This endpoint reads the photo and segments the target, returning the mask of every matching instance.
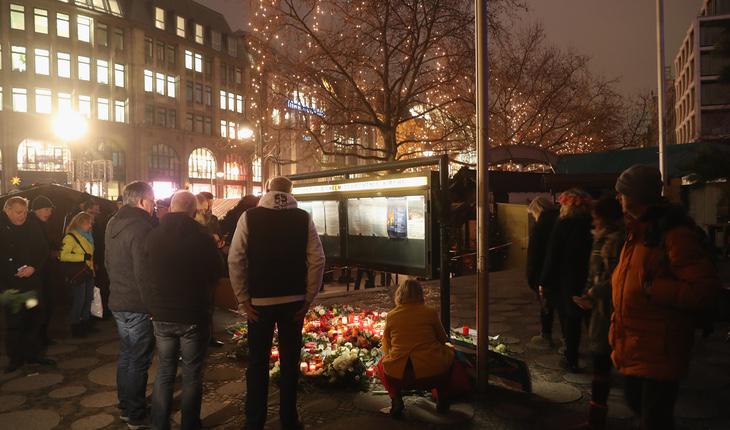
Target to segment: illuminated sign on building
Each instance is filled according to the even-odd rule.
[[[297,195],[317,194],[335,192],[346,192],[372,190],[411,188],[423,187],[428,185],[428,178],[424,176],[408,177],[392,179],[366,181],[337,184],[316,185],[299,187],[295,187],[292,193]]]
[[[316,116],[324,117],[325,115],[324,111],[318,108],[311,107],[304,104],[300,102],[292,100],[287,100],[287,108],[297,110],[309,114],[318,115]]]

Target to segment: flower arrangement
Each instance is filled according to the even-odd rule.
[[[381,340],[385,324],[386,312],[359,309],[348,305],[343,306],[333,305],[331,306],[316,306],[309,311],[304,320],[300,370],[305,379],[314,383],[360,389],[365,388],[375,373],[375,366],[382,354],[380,350]],[[227,328],[238,345],[236,356],[243,359],[248,357],[248,326],[243,322]],[[270,377],[275,381],[278,377],[280,371],[278,341],[275,334],[271,355]]]

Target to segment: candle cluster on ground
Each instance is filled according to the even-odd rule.
[[[317,306],[311,309],[304,319],[300,369],[305,378],[317,382],[359,388],[364,386],[375,374],[375,366],[382,354],[380,348],[387,313],[370,310],[364,310],[350,306],[335,306]],[[228,328],[238,346],[238,357],[246,357],[248,348],[247,327],[245,322]],[[275,380],[278,376],[280,369],[278,342],[275,336],[270,358],[271,364],[270,376]]]

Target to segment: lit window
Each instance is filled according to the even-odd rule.
[[[121,100],[116,100],[114,103],[114,121],[117,122],[124,123],[126,114],[126,102]]]
[[[227,129],[228,131],[227,123],[225,120],[221,120],[220,123],[220,133],[221,137],[227,137]]]
[[[185,68],[189,70],[193,70],[193,54],[190,50],[185,50]]]
[[[35,49],[35,73],[42,75],[50,75],[50,55],[48,50],[42,49]]]
[[[102,84],[109,84],[109,66],[108,61],[96,59],[97,67],[96,66],[97,79],[97,83]]]
[[[11,46],[11,67],[12,71],[25,72],[27,67],[26,66],[26,48],[19,46]]]
[[[178,16],[176,18],[176,32],[177,36],[182,37],[184,38],[186,34],[185,29],[185,18]]]
[[[257,157],[253,159],[252,164],[252,169],[251,174],[252,172],[252,178],[253,182],[261,182],[262,178],[261,165],[261,158]]]
[[[57,76],[65,78],[71,78],[71,58],[69,53],[57,52]]]
[[[79,41],[90,43],[91,39],[91,31],[93,19],[85,16],[79,15],[77,17],[77,36]]]
[[[78,110],[79,114],[85,116],[88,120],[91,116],[91,97],[89,96],[80,95],[78,102]]]
[[[243,99],[241,95],[236,95],[236,109],[237,113],[243,113]]]
[[[38,9],[37,7],[34,11],[34,28],[36,33],[48,34],[48,11],[44,9]]]
[[[147,92],[152,92],[153,90],[153,72],[149,70],[144,70],[144,91]]]
[[[115,86],[123,88],[125,85],[125,66],[122,64],[115,64],[114,67],[114,84]]]
[[[228,135],[231,139],[235,139],[236,137],[236,124],[233,122],[228,122]]]
[[[105,98],[97,98],[97,119],[105,121],[109,121],[109,100]]]
[[[156,7],[155,8],[155,27],[159,29],[164,30],[165,28],[165,12],[162,8]]]
[[[117,0],[109,0],[109,8],[112,14],[119,16],[121,16],[121,10],[118,4]]]
[[[226,99],[227,99],[225,91],[220,91],[220,106],[221,110],[225,110],[226,106]]]
[[[228,93],[228,110],[230,111],[234,111],[235,109],[235,95],[232,93]]]
[[[167,93],[168,97],[176,98],[176,81],[174,76],[167,76]]]
[[[189,158],[188,167],[189,168],[188,173],[189,178],[200,179],[213,179],[216,171],[216,160],[214,154],[208,148],[198,148],[193,150]]]
[[[90,66],[91,62],[89,57],[79,56],[78,59],[78,77],[80,80],[89,81],[90,79]]]
[[[52,95],[50,89],[39,89],[41,88],[35,90],[35,109],[37,113],[50,114],[52,110]]]
[[[57,105],[58,112],[63,113],[69,113],[73,111],[71,94],[67,93],[58,93],[57,101],[58,107]]]
[[[13,111],[18,112],[27,112],[27,90],[24,88],[12,88],[12,107]]]
[[[211,30],[211,44],[213,48],[213,49],[221,51],[221,33],[215,30]]]
[[[195,65],[194,70],[197,72],[202,72],[202,54],[196,53],[195,54]]]
[[[56,18],[56,24],[57,36],[66,38],[70,38],[70,20],[69,15],[61,13],[57,13]]]
[[[69,149],[65,143],[56,141],[53,142],[24,139],[18,147],[17,158],[19,170],[28,171],[67,172],[71,172],[71,158]]]
[[[155,81],[156,83],[155,88],[156,86],[156,92],[161,95],[165,95],[165,75],[161,73],[156,73],[156,77]]]
[[[25,30],[25,21],[24,6],[16,4],[10,4],[10,24],[12,29],[21,30]]]
[[[195,42],[199,44],[204,44],[203,27],[201,24],[195,24]]]

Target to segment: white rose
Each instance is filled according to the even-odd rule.
[[[31,309],[37,306],[38,304],[38,300],[35,298],[30,298],[25,301],[25,306],[27,309]]]

